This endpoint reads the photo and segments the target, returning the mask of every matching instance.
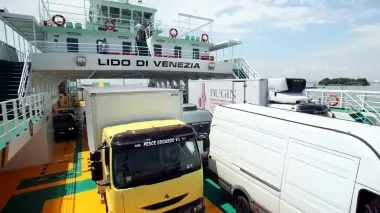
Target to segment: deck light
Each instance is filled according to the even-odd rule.
[[[215,63],[214,62],[210,62],[208,66],[209,70],[214,70],[215,66]]]
[[[76,64],[77,62],[77,66],[85,66],[86,64],[86,57],[82,56],[78,56],[77,59]]]

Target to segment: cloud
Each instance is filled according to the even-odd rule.
[[[352,77],[356,78],[361,77],[365,77],[371,80],[380,79],[380,62],[379,58],[380,52],[380,22],[353,27],[353,28],[346,32],[353,37],[348,41],[326,49],[322,51],[314,52],[296,58],[284,60],[277,60],[275,64],[270,60],[249,60],[253,67],[257,69],[260,74],[264,77],[282,77],[286,76],[293,77],[305,77],[312,81],[316,81],[326,77]]]
[[[165,34],[172,26],[178,26],[181,34],[189,31],[189,24],[178,24],[177,12],[187,13],[193,15],[211,18],[215,20],[212,27],[213,40],[223,40],[238,37],[245,39],[253,35],[265,36],[266,32],[274,31],[278,29],[296,31],[303,31],[309,26],[313,25],[334,24],[341,22],[355,23],[358,19],[362,19],[375,17],[380,14],[380,9],[370,8],[364,10],[360,7],[368,1],[366,0],[225,0],[221,1],[217,0],[201,0],[183,1],[173,4],[173,0],[161,0],[158,5],[155,0],[144,0],[144,2],[151,4],[157,4],[158,11],[156,18],[162,22],[165,26],[161,25],[164,29]],[[199,34],[205,32],[210,34],[210,30],[206,27],[194,32],[194,34]],[[191,20],[194,24],[190,28],[202,25]]]

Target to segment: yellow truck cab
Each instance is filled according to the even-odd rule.
[[[121,113],[123,109],[108,110],[106,115],[99,113],[104,110],[99,110],[99,105],[94,106],[96,94],[91,96],[92,100],[86,101],[86,108],[88,103],[92,103],[92,108],[86,110],[87,129],[90,147],[96,144],[96,148],[90,155],[92,180],[97,183],[101,200],[106,206],[107,212],[118,213],[173,212],[205,213],[203,198],[203,173],[201,159],[196,140],[197,134],[191,126],[184,123],[178,118],[182,116],[182,102],[174,102],[179,107],[170,105],[171,109],[159,109],[158,119],[152,119],[152,112],[140,112],[146,110],[143,106],[139,108],[124,108],[125,113],[109,121],[113,117],[112,113]],[[155,102],[150,96],[152,91],[126,96],[130,101],[149,100]],[[140,113],[142,117],[137,121],[129,122],[128,116],[132,113]],[[172,98],[166,100],[176,97],[175,93],[180,90],[171,90],[165,94]],[[164,119],[162,110],[169,110],[168,112],[173,119]],[[107,106],[112,106],[111,100],[107,94]],[[176,116],[176,108],[181,109],[180,116]],[[152,103],[151,110],[160,103]],[[113,125],[105,125],[106,122],[119,124]],[[161,93],[160,97],[165,99],[165,95]],[[101,142],[95,142],[98,137]],[[100,103],[105,102],[100,98]],[[125,124],[120,124],[123,119]],[[142,97],[148,93],[147,97]]]

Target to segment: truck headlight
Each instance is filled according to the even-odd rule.
[[[203,211],[204,209],[204,201],[202,197],[201,199],[200,199],[196,202],[194,204],[193,210],[192,212],[194,213],[198,213],[199,211],[199,213]]]
[[[71,127],[67,130],[74,130],[74,127]]]

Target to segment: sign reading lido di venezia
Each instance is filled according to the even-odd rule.
[[[174,68],[193,69],[200,69],[200,65],[201,64],[197,63],[178,61],[156,60],[141,60],[121,59],[98,59],[98,65],[101,66],[108,66],[115,67],[119,66],[126,67],[136,67],[157,68]]]

